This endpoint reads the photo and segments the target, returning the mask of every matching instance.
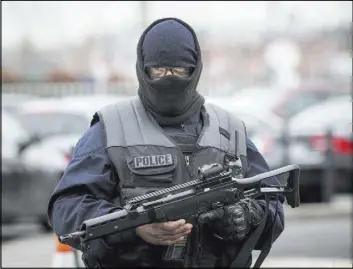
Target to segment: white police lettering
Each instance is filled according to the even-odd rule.
[[[167,155],[163,155],[143,156],[138,156],[134,157],[134,164],[135,168],[139,168],[156,167],[168,166],[172,164],[173,164],[173,159],[171,154],[165,154]]]

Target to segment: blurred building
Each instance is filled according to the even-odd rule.
[[[298,72],[303,80],[310,80],[319,78],[342,79],[350,79],[346,76],[352,73],[351,64],[351,24],[323,29],[308,31],[284,31],[269,31],[255,32],[237,31],[230,34],[228,30],[218,31],[203,29],[197,33],[199,37],[203,54],[204,70],[200,82],[200,91],[209,95],[216,86],[219,94],[227,94],[240,88],[255,84],[270,84],[273,71],[265,64],[264,53],[269,43],[279,37],[288,38],[297,44],[302,54],[301,61],[298,68]],[[113,33],[106,33],[88,37],[80,44],[75,46],[67,46],[56,49],[38,49],[32,44],[30,39],[24,39],[19,46],[3,51],[2,60],[2,66],[3,70],[25,80],[33,81],[44,81],[49,80],[55,72],[70,74],[71,79],[83,81],[92,81],[99,75],[133,85],[137,84],[135,76],[136,47],[140,32],[137,28]],[[97,74],[97,69],[102,69],[101,74]]]

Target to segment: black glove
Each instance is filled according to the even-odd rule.
[[[219,217],[211,223],[216,236],[220,237],[227,242],[233,242],[242,241],[246,236],[249,233],[250,229],[259,225],[264,215],[264,209],[258,204],[256,200],[246,198],[242,200],[236,204],[227,206],[223,209],[218,210]]]

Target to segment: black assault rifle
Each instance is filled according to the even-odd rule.
[[[271,171],[267,172],[248,178],[239,178],[232,177],[232,170],[223,168],[221,164],[216,164],[206,165],[198,169],[198,179],[193,180],[186,183],[159,190],[140,196],[133,198],[127,202],[123,209],[117,211],[103,216],[84,221],[79,231],[58,237],[61,243],[69,243],[79,239],[83,243],[112,234],[117,234],[124,238],[124,233],[143,225],[156,222],[171,221],[182,219],[188,220],[196,218],[202,214],[235,203],[244,198],[255,198],[262,195],[265,197],[280,195],[285,196],[288,203],[292,208],[298,207],[300,203],[299,192],[299,167],[296,165],[290,165]],[[264,184],[263,180],[271,177],[276,177],[279,182],[275,185]]]

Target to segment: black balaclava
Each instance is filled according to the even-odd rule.
[[[196,113],[200,113],[200,110],[205,100],[196,90],[202,69],[201,53],[198,41],[195,33],[189,25],[179,19],[173,18],[165,18],[153,22],[143,33],[139,41],[137,49],[137,60],[136,69],[139,86],[138,94],[145,107],[154,117],[160,125],[168,125],[179,124],[184,122]],[[190,77],[182,78],[173,75],[169,75],[157,80],[151,80],[145,71],[146,67],[184,67],[193,68],[193,72]]]

